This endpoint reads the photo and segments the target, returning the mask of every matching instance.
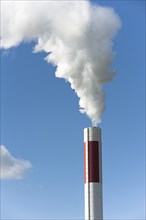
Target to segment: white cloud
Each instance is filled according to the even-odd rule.
[[[0,166],[1,164],[0,171],[0,178],[3,179],[20,179],[24,177],[26,171],[32,167],[31,163],[28,161],[20,159],[17,159],[13,157],[5,146],[1,145],[0,148]]]

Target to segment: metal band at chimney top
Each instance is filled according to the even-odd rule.
[[[101,132],[100,128],[93,127],[91,128],[85,128],[84,131],[84,177],[85,197],[85,219],[88,220],[101,220],[103,219],[102,200],[102,171],[101,150]]]

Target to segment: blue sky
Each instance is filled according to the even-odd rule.
[[[1,144],[7,147],[10,153],[16,158],[21,158],[28,161],[32,164],[32,168],[28,170],[27,174],[23,179],[1,180],[1,216],[2,220],[9,219],[19,220],[26,219],[84,219],[84,193],[83,170],[83,128],[91,126],[91,121],[84,115],[79,112],[78,98],[70,86],[65,80],[56,78],[54,73],[56,69],[45,61],[45,52],[33,54],[31,49],[35,46],[33,41],[28,44],[22,44],[5,52],[2,49],[1,58],[1,130]],[[111,83],[105,85],[106,99],[106,107],[100,127],[102,128],[103,162],[103,190],[104,220],[136,220],[145,219],[145,105],[145,24],[144,20],[145,16],[145,1],[129,1],[92,1],[93,4],[98,3],[104,6],[112,6],[121,18],[122,26],[114,41],[114,48],[116,52],[116,57],[113,63],[113,68],[117,70],[118,74]]]

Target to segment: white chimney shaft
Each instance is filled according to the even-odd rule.
[[[90,128],[85,128],[84,131],[84,183],[85,203],[85,220],[103,220],[103,216],[102,197],[102,169],[101,140],[101,129],[96,127],[92,127]]]

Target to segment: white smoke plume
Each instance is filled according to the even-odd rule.
[[[96,125],[101,122],[101,118],[105,107],[105,97],[103,89],[103,85],[111,80],[115,76],[115,72],[111,70],[111,65],[115,54],[113,50],[113,39],[121,25],[119,17],[112,8],[92,5],[89,1],[33,1],[2,1],[1,26],[1,47],[5,49],[12,47],[17,46],[22,42],[36,41],[36,45],[33,52],[45,51],[47,53],[46,60],[56,66],[56,77],[63,78],[71,84],[71,88],[74,89],[79,99],[80,111],[88,116],[92,121],[93,125]]]
[[[13,157],[5,146],[1,145],[0,148],[0,178],[3,179],[19,179],[23,178],[26,171],[32,167],[31,163],[28,161],[20,159],[17,159]]]

